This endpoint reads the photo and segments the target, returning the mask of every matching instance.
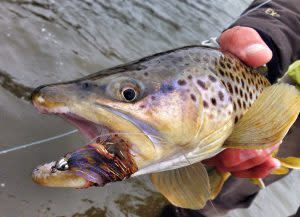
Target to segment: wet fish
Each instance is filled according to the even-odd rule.
[[[266,148],[280,143],[299,114],[300,108],[300,93],[295,87],[287,84],[276,84],[271,86],[265,76],[254,69],[247,66],[233,56],[215,49],[199,46],[189,46],[153,55],[131,63],[111,68],[74,81],[42,86],[36,89],[32,95],[32,102],[39,111],[58,115],[75,125],[89,140],[90,144],[64,156],[59,160],[37,167],[33,172],[33,179],[36,183],[47,186],[84,188],[91,186],[102,186],[110,182],[119,181],[142,174],[151,174],[151,180],[156,187],[169,201],[177,206],[194,209],[202,208],[208,200],[215,197],[230,174],[221,174],[212,168],[202,166],[201,161],[215,155],[226,148],[244,148],[251,149]],[[288,159],[285,168],[291,165],[297,167],[298,158]]]

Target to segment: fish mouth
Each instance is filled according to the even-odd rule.
[[[130,151],[131,143],[117,131],[101,123],[96,123],[70,111],[69,107],[61,103],[55,105],[51,102],[51,106],[45,106],[45,100],[39,97],[35,97],[32,101],[35,107],[43,114],[54,114],[62,118],[77,128],[88,141],[88,144],[70,153],[67,153],[64,157],[68,163],[69,169],[65,171],[62,171],[55,167],[58,161],[42,165],[38,167],[32,173],[33,181],[44,186],[57,187],[65,187],[86,188],[92,186],[104,186],[105,184],[110,182],[121,181],[129,177],[138,170],[136,163]]]

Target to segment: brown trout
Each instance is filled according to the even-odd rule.
[[[42,86],[36,89],[32,95],[33,104],[41,112],[59,115],[77,127],[89,140],[90,144],[64,156],[59,160],[37,167],[33,173],[33,179],[36,183],[47,186],[85,188],[91,186],[102,186],[110,182],[119,181],[142,174],[151,174],[151,179],[156,188],[173,204],[180,207],[195,209],[203,208],[207,200],[215,198],[229,174],[221,174],[212,168],[209,169],[202,165],[201,161],[215,155],[226,148],[236,148],[255,149],[266,148],[280,143],[299,114],[300,108],[300,92],[293,86],[284,83],[271,85],[263,74],[247,66],[233,56],[215,49],[198,46],[189,46],[153,55],[131,63],[108,69],[74,81]],[[295,158],[279,159],[286,164],[276,172],[286,172],[286,167],[299,168],[299,160]]]

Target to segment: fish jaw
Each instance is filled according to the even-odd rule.
[[[41,165],[34,169],[32,173],[32,178],[34,182],[40,185],[50,187],[58,187],[79,188],[87,188],[94,185],[93,183],[82,177],[77,175],[73,172],[67,171],[60,171],[54,168],[56,163],[54,160],[53,162],[47,163],[43,165]]]

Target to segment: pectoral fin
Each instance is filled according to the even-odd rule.
[[[223,186],[226,180],[230,177],[230,173],[228,172],[221,173],[215,169],[214,169],[209,172],[209,178],[211,190],[211,195],[210,199],[212,199],[212,200],[216,198],[222,189]]]
[[[250,178],[249,181],[253,184],[258,186],[259,188],[264,189],[265,187],[265,185],[262,179],[260,178]]]
[[[204,207],[206,203],[210,198],[210,193],[209,178],[206,170],[202,163],[197,163],[192,165],[176,169],[153,174],[151,174],[151,178],[152,182],[160,193],[162,193],[173,205],[184,208],[195,209],[200,209]]]
[[[295,88],[294,86],[286,84],[276,84],[266,88],[252,106],[238,122],[235,126],[233,132],[226,141],[224,146],[229,148],[254,149],[266,148],[274,145],[280,143],[298,116],[300,111],[300,91]]]
[[[300,169],[300,158],[294,157],[288,157],[286,158],[277,158],[281,163],[282,166],[287,168],[294,169]]]
[[[288,173],[289,171],[289,169],[287,167],[281,166],[280,167],[272,171],[271,174],[276,175],[283,175]]]

